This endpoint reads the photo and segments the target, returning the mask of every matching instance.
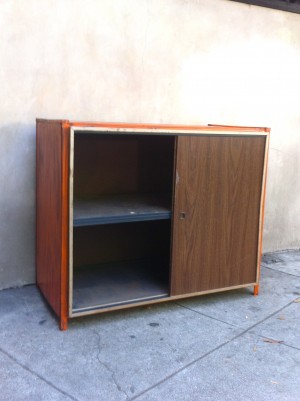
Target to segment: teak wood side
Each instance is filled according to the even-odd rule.
[[[59,317],[61,329],[67,329],[68,309],[68,262],[69,210],[68,202],[69,186],[69,129],[63,126],[61,121],[49,121],[45,122],[37,121],[36,138],[36,249],[36,280],[38,286],[52,308]]]
[[[140,124],[72,122],[65,120],[47,120],[37,119],[36,145],[36,204],[36,277],[38,287],[60,320],[60,328],[66,331],[69,318],[85,315],[144,305],[203,294],[250,286],[254,286],[254,295],[258,294],[267,164],[269,129],[256,127],[200,126],[191,126]],[[89,193],[95,182],[104,182],[99,192],[116,193],[120,182],[133,191],[140,187],[144,191],[160,190],[165,187],[173,192],[171,206],[172,212],[170,245],[171,253],[169,295],[159,298],[93,309],[76,313],[71,312],[73,269],[73,186],[72,165],[74,156],[71,139],[78,130],[82,136],[82,147],[75,149],[77,163],[87,171],[92,180],[87,182],[79,176],[74,177],[76,184],[74,192]],[[89,150],[85,148],[85,135],[104,133],[115,154],[120,155],[119,162],[124,164],[119,175],[101,176],[99,169],[102,163],[109,166],[109,155],[104,153],[101,163],[96,156],[102,152],[100,142],[94,137],[93,153],[89,159]],[[76,232],[76,242],[91,247],[89,259],[104,258],[92,244],[98,241],[92,235],[100,235],[97,227]],[[122,147],[115,136],[144,135],[145,139],[139,141],[140,157],[136,153],[136,149],[126,140]],[[156,135],[173,137],[161,142],[162,151],[159,162],[154,159],[153,174],[149,172],[147,166],[156,155]],[[125,226],[114,235],[114,226],[107,229],[121,244],[123,231],[129,233]],[[84,247],[74,250],[76,260],[85,260]],[[159,175],[164,153],[167,171],[171,170],[174,163],[173,178],[165,170]],[[118,253],[123,255],[135,252],[133,244],[129,242],[126,250]],[[157,236],[158,243],[165,243],[166,233],[161,241]],[[147,223],[143,223],[143,232],[147,231]],[[122,149],[127,151],[127,156],[122,154]],[[128,163],[129,170],[123,172]],[[80,173],[80,167],[74,170]],[[98,166],[94,172],[92,166]],[[149,174],[149,181],[144,179]],[[147,248],[143,245],[140,251]]]

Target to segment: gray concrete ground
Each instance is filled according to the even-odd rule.
[[[64,400],[97,401],[246,401],[300,401],[300,301],[300,255],[300,251],[287,251],[264,255],[262,266],[261,291],[259,297],[253,297],[250,289],[245,289],[130,310],[74,320],[66,332],[59,331],[56,320],[44,302],[35,286],[0,291],[0,400],[11,401],[60,401]]]

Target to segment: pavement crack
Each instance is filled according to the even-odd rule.
[[[111,378],[114,384],[119,392],[124,394],[126,397],[125,401],[129,401],[129,397],[125,390],[123,390],[116,377],[116,374],[114,370],[110,367],[108,363],[107,363],[101,359],[101,348],[102,350],[101,341],[101,337],[99,333],[95,330],[93,330],[93,331],[97,338],[97,351],[98,349],[97,355],[97,359],[100,364],[111,374]]]

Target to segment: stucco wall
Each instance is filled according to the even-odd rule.
[[[0,288],[33,282],[35,277],[35,117],[84,120],[201,124],[214,123],[263,126],[272,127],[264,239],[264,251],[300,247],[300,143],[299,139],[300,117],[300,15],[241,4],[225,0],[42,0],[8,0],[0,2],[0,72],[1,92],[0,117]]]

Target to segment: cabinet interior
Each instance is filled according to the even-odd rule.
[[[175,136],[165,135],[110,134],[74,130],[73,164],[73,220],[71,230],[71,243],[72,261],[70,265],[70,275],[72,279],[70,285],[70,301],[72,314],[124,304],[169,296],[171,229],[173,178]]]

